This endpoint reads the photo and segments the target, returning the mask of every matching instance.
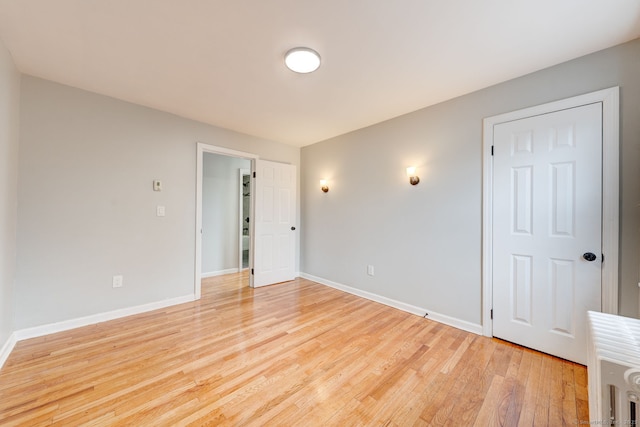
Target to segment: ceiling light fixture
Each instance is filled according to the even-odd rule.
[[[288,51],[285,55],[285,65],[291,70],[298,73],[310,73],[318,69],[320,65],[320,55],[312,49],[304,47],[297,47]]]

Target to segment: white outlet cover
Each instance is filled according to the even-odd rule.
[[[123,276],[119,275],[115,275],[117,276],[113,276],[112,284],[113,288],[118,288],[123,286]]]
[[[156,213],[158,217],[164,217],[166,212],[165,207],[166,206],[157,206],[157,208]]]

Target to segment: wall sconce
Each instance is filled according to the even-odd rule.
[[[406,171],[409,178],[409,181],[411,185],[417,185],[420,181],[419,177],[416,174],[416,167],[411,166],[413,167],[407,167]]]
[[[327,193],[329,190],[329,188],[327,184],[327,181],[323,179],[324,180],[320,180],[321,190],[325,193]]]

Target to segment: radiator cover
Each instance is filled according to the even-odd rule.
[[[588,362],[588,378],[589,410],[591,424],[604,425],[636,425],[640,426],[638,413],[640,408],[640,319],[635,319],[614,315],[589,311],[588,316],[589,327]]]

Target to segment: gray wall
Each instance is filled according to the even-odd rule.
[[[206,274],[241,267],[238,262],[239,258],[239,205],[240,199],[239,169],[251,169],[251,164],[250,160],[208,153],[204,153],[203,171],[202,220],[203,231],[202,236],[202,273]]]
[[[18,159],[20,90],[20,76],[13,63],[11,56],[4,46],[0,42],[0,349],[14,331],[13,313],[14,309],[14,282],[16,274],[16,240]]]
[[[256,154],[265,159],[299,164],[300,149],[240,134],[110,98],[23,75],[21,95],[17,275],[15,328],[20,329],[193,294],[195,254],[196,141]],[[124,275],[124,286],[114,290],[111,281],[114,274]],[[163,192],[152,192],[153,179],[163,180]],[[166,217],[155,217],[156,205],[166,205]]]
[[[615,86],[621,86],[621,202],[620,314],[638,317],[638,292],[640,245],[640,39],[528,75],[348,134],[302,148],[302,246],[301,271],[473,323],[481,324],[481,262],[482,118],[497,114]],[[416,188],[408,184],[405,168],[411,165],[418,166],[421,182]],[[330,193],[320,192],[318,180],[323,178],[329,179]],[[375,265],[375,277],[366,276],[367,264]]]

